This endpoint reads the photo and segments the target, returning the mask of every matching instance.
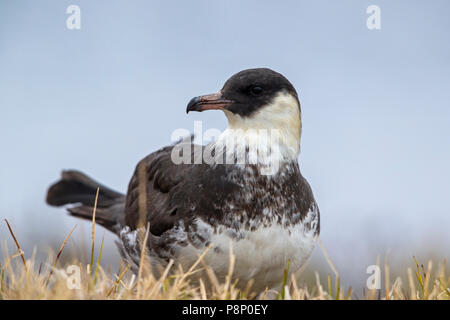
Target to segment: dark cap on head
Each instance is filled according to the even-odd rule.
[[[297,92],[291,83],[284,76],[279,73],[267,68],[257,68],[240,71],[228,79],[221,90],[217,93],[194,98],[188,103],[187,111],[201,111],[213,109],[222,109],[244,117],[249,117],[260,108],[270,103],[276,95],[282,92],[289,93],[298,100]]]

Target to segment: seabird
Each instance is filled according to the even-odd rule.
[[[319,233],[319,210],[310,187],[300,171],[298,161],[302,125],[300,103],[295,88],[283,75],[267,68],[255,68],[241,71],[229,78],[219,92],[194,98],[188,103],[186,111],[222,110],[228,120],[228,128],[219,135],[216,140],[204,146],[194,144],[191,137],[173,145],[164,147],[152,153],[139,162],[129,184],[126,195],[109,189],[78,171],[63,171],[61,179],[48,189],[47,203],[54,206],[73,205],[67,209],[71,215],[91,220],[98,186],[99,192],[96,215],[96,222],[118,235],[121,254],[133,267],[138,268],[141,254],[142,230],[149,226],[146,248],[152,266],[158,268],[166,266],[171,259],[187,270],[206,249],[210,248],[204,257],[205,263],[211,267],[219,278],[224,278],[228,272],[230,244],[236,259],[233,275],[240,286],[245,286],[251,278],[255,292],[261,292],[267,288],[279,288],[283,278],[283,271],[289,263],[291,272],[298,270],[310,256]],[[179,156],[186,160],[180,164]]]

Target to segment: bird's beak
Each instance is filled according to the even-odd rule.
[[[235,101],[224,99],[221,92],[219,92],[212,94],[200,96],[191,99],[187,106],[186,112],[188,113],[191,111],[197,111],[199,112],[207,110],[224,110]]]

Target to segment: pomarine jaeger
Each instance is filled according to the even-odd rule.
[[[284,272],[289,260],[291,272],[295,272],[306,262],[312,251],[319,232],[319,210],[310,187],[300,171],[298,161],[302,125],[300,103],[295,88],[283,75],[267,68],[255,68],[241,71],[229,78],[219,92],[194,98],[188,103],[187,111],[222,110],[228,119],[228,128],[219,135],[216,140],[205,146],[195,145],[191,139],[155,151],[139,162],[129,184],[126,195],[112,190],[100,184],[78,171],[63,171],[61,179],[48,189],[47,203],[54,206],[73,205],[67,209],[72,216],[88,219],[92,219],[97,187],[99,191],[96,215],[96,222],[113,232],[119,237],[118,243],[122,256],[137,270],[140,261],[142,237],[137,236],[144,226],[150,226],[145,250],[153,266],[165,266],[171,259],[185,270],[194,263],[205,249],[210,246],[203,260],[221,279],[228,273],[230,244],[235,256],[235,266],[233,275],[243,287],[253,278],[253,290],[260,292],[267,288],[278,288],[282,281]],[[209,147],[211,151],[210,161],[196,161],[195,149],[202,155]],[[190,152],[189,162],[176,163],[174,155]],[[277,170],[267,171],[269,165],[275,164]],[[271,132],[275,133],[276,139],[268,138]]]

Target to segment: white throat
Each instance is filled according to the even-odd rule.
[[[301,118],[300,109],[296,98],[287,93],[281,93],[274,98],[270,104],[264,106],[249,117],[242,117],[225,110],[224,112],[228,119],[228,127],[218,138],[215,145],[221,147],[225,146],[228,150],[232,149],[236,150],[237,155],[247,154],[251,164],[255,163],[265,165],[269,165],[275,162],[279,164],[284,162],[297,161],[300,150],[301,124]]]

